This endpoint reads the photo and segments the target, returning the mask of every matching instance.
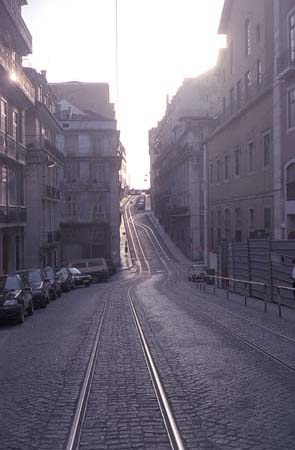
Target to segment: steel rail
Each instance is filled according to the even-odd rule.
[[[128,296],[129,302],[142,348],[148,370],[149,371],[152,383],[157,400],[161,413],[171,447],[174,450],[184,450],[184,446],[170,406],[168,401],[162,384],[146,340],[142,328],[131,294],[131,286],[128,291]]]
[[[198,315],[213,323],[217,326],[222,329],[226,332],[234,336],[252,348],[259,352],[263,354],[277,363],[290,370],[293,372],[295,371],[295,367],[285,362],[281,359],[269,352],[259,345],[252,342],[244,337],[240,334],[228,328],[217,321],[208,316],[206,313],[202,313],[198,312]],[[258,324],[247,319],[246,320],[256,326],[269,331],[283,338],[293,341],[292,339],[278,333]],[[165,251],[161,247],[161,251],[165,254]],[[258,283],[256,284],[264,285],[264,283]],[[158,251],[159,258],[160,256]],[[165,256],[168,258],[168,255]]]
[[[130,206],[129,209],[129,218],[128,215],[128,207],[131,199],[129,198],[125,205],[124,204],[124,209],[126,220],[126,222],[131,240],[133,247],[136,259],[136,261],[138,261],[140,273],[142,271],[142,267],[141,262],[138,255],[135,244],[129,221],[131,217]]]
[[[83,382],[79,396],[72,425],[69,434],[65,450],[76,450],[79,448],[79,444],[81,435],[81,431],[85,417],[89,396],[90,390],[92,383],[94,372],[98,354],[98,349],[104,323],[107,305],[107,299],[104,303],[103,310],[101,314],[97,330],[93,344],[92,349],[86,370]]]
[[[138,253],[136,249],[135,243],[131,229],[130,223],[131,223],[133,227],[133,231],[137,241],[143,258],[147,268],[148,275],[150,275],[150,266],[148,262],[142,247],[134,222],[134,220],[131,213],[131,204],[129,201],[126,207],[128,210],[129,214],[129,218],[128,219],[128,214],[126,214],[127,218],[127,224],[133,245],[136,258],[139,263],[140,268],[140,272],[143,273],[142,266]]]

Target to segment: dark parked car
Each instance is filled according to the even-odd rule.
[[[91,275],[86,274],[82,274],[80,270],[76,268],[72,267],[68,268],[68,269],[72,275],[74,282],[76,286],[84,286],[89,287],[92,281],[92,279]]]
[[[26,279],[22,275],[18,274],[0,276],[0,317],[10,318],[11,317],[16,319],[17,323],[22,324],[24,321],[25,313],[32,315],[34,311],[34,307],[32,293],[31,289]]]
[[[59,278],[61,284],[61,288],[63,292],[67,292],[75,288],[75,283],[73,279],[72,275],[68,268],[64,267],[60,269],[56,272],[56,273]]]
[[[44,271],[40,269],[30,269],[22,272],[26,277],[31,288],[33,296],[34,305],[44,308],[47,306],[50,300],[50,291],[49,293],[50,286],[49,281],[46,277]]]
[[[59,278],[55,273],[55,272],[52,267],[47,266],[44,270],[46,278],[49,280],[49,291],[51,299],[56,299],[56,298],[61,296],[61,283]]]

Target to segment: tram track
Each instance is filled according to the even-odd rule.
[[[184,445],[162,384],[154,361],[145,336],[141,322],[136,310],[135,301],[133,297],[133,288],[137,285],[136,275],[132,282],[128,281],[122,282],[116,287],[122,291],[123,287],[128,288],[127,296],[130,310],[146,366],[159,410],[161,415],[163,427],[164,427],[171,450],[184,450]],[[109,304],[111,300],[112,291],[106,297],[104,303],[98,322],[97,328],[87,366],[85,372],[76,406],[72,423],[64,450],[79,450],[82,435],[85,422],[93,384],[94,375],[96,367],[100,360],[99,352],[100,344],[106,323],[106,318]],[[127,218],[130,236],[136,258],[139,264],[139,270],[138,275],[142,275],[146,273],[150,274],[150,268],[139,238],[137,231],[130,212],[130,205],[126,205],[129,206],[129,218]],[[136,246],[137,241],[138,249]]]
[[[214,319],[207,314],[198,310],[197,312],[197,316],[209,322],[220,329],[238,339],[248,346],[262,354],[283,367],[295,373],[295,366],[278,357],[264,348],[260,345],[243,336],[239,333],[232,330],[218,321]],[[177,271],[175,261],[171,261],[165,250],[159,241],[151,227],[135,220],[136,224],[146,231],[149,239],[168,273],[171,277],[171,271],[176,275],[175,271]],[[238,314],[232,312],[227,309],[217,305],[213,305],[219,309],[241,320],[246,321],[251,325],[271,334],[287,341],[290,343],[295,343],[295,339],[289,337],[277,332],[276,331],[257,323]],[[203,300],[204,299],[200,292],[196,295]],[[180,295],[183,296],[183,290],[184,286],[182,284]],[[166,287],[170,288],[170,283],[166,283]],[[154,244],[153,239],[154,238],[157,244],[157,245]],[[170,269],[168,266],[169,263]],[[174,290],[173,293],[175,295]]]

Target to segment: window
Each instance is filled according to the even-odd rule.
[[[210,178],[210,184],[213,184],[214,180],[214,174],[213,167],[213,163],[210,164],[210,170],[209,168],[210,172],[209,176]]]
[[[289,201],[295,201],[295,163],[291,163],[287,168],[286,175],[286,200]]]
[[[220,160],[217,160],[217,165],[216,180],[218,184],[220,181],[220,174],[221,164]]]
[[[227,155],[225,157],[225,180],[228,180],[229,178],[229,171],[230,161],[230,157],[231,156]]]
[[[257,24],[256,29],[256,41],[257,43],[260,42],[261,36],[261,28],[260,24]]]
[[[66,215],[69,217],[74,217],[78,216],[78,203],[77,199],[75,195],[67,195],[65,199],[65,203]]]
[[[245,23],[245,53],[248,57],[251,53],[251,28],[250,21],[248,18]]]
[[[292,128],[295,127],[295,88],[288,92],[288,128]]]
[[[7,133],[7,104],[5,100],[1,99],[0,102],[0,130],[5,133]]]
[[[233,42],[231,41],[229,50],[230,52],[230,74],[234,73],[233,72]]]
[[[1,175],[0,184],[0,202],[2,206],[7,204],[8,188],[8,180],[7,167],[3,166],[0,169],[0,177]]]
[[[15,239],[15,262],[16,270],[20,270],[21,268],[21,241],[20,236],[16,236]]]
[[[19,134],[19,119],[18,112],[15,110],[13,110],[12,117],[13,121],[12,122],[13,127],[12,130],[12,137],[16,140],[18,140]]]
[[[241,107],[242,93],[242,84],[241,80],[242,79],[238,80],[237,85],[237,107],[239,108]]]
[[[67,182],[70,183],[77,183],[80,178],[80,165],[78,161],[73,161],[66,164],[65,171],[65,177]]]
[[[214,245],[214,225],[213,221],[214,219],[213,212],[211,212],[210,219],[210,237],[211,245],[211,249],[213,249]]]
[[[249,210],[249,228],[252,228],[250,229],[254,228],[254,209],[252,208],[250,209]]]
[[[271,209],[269,208],[265,208],[264,211],[264,228],[266,229],[270,229],[271,225]]]
[[[17,183],[18,185],[17,180],[18,175],[17,173],[14,169],[10,168],[8,170],[8,179],[9,199],[9,204],[12,205],[17,205],[17,187],[18,189]]]
[[[241,170],[240,163],[240,159],[241,155],[240,152],[240,148],[237,148],[234,153],[235,169],[235,175],[238,176],[240,175],[240,168]]]
[[[231,231],[231,222],[230,211],[229,209],[225,209],[224,221],[225,229],[225,238],[226,240],[230,240],[231,236],[230,229]]]
[[[249,141],[248,144],[248,169],[249,173],[253,172],[254,168],[254,145],[253,141]]]
[[[264,166],[268,166],[270,164],[271,154],[271,134],[272,133],[268,132],[263,135],[263,143],[264,161]]]
[[[105,182],[104,181],[104,169],[103,165],[99,164],[101,165],[96,165],[92,166],[91,173],[91,178],[93,183]]]
[[[262,81],[262,63],[260,59],[257,62],[257,80],[258,90],[261,87],[262,83],[263,79]]]
[[[221,239],[221,211],[218,211],[217,220],[217,235],[218,243]]]
[[[234,111],[234,90],[232,87],[230,90],[230,114],[232,115]]]
[[[290,62],[295,62],[295,11],[289,18],[289,44],[290,58]]]
[[[251,73],[249,70],[247,73],[246,71],[245,78],[245,92],[246,98],[250,96],[251,92]]]

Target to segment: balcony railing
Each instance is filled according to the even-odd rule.
[[[189,215],[190,211],[188,206],[172,206],[168,208],[169,214],[169,215],[176,216],[180,216]]]
[[[109,191],[109,184],[105,182],[97,182],[93,180],[77,180],[73,179],[72,182],[66,181],[63,182],[63,189],[66,190],[75,190],[79,191],[79,190],[100,191]]]
[[[277,74],[279,78],[285,78],[289,76],[292,72],[295,76],[295,48],[290,50],[290,48],[281,53],[277,59]]]
[[[47,245],[59,243],[61,240],[61,234],[59,230],[55,230],[57,231],[43,231],[41,234],[41,239],[42,245]]]
[[[22,144],[18,142],[17,142],[12,138],[6,134],[1,131],[0,132],[0,154],[4,155],[7,157],[24,165],[26,162],[26,147]]]
[[[0,206],[0,223],[14,223],[26,222],[27,218],[27,212],[25,207],[13,206]]]
[[[11,51],[5,47],[0,43],[0,64],[8,74],[9,79],[10,78],[9,82],[19,88],[29,101],[33,104],[35,100],[35,91],[33,86],[25,74],[21,66],[13,59]]]
[[[42,193],[43,197],[46,197],[52,199],[60,199],[60,191],[58,188],[45,184],[42,187]]]
[[[20,9],[16,5],[17,2],[14,0],[1,0],[4,5],[15,26],[16,27],[18,32],[22,38],[27,48],[27,53],[31,53],[32,51],[32,37],[21,15],[21,13]]]
[[[262,77],[261,82],[253,84],[248,88],[247,92],[245,92],[238,98],[231,102],[231,104],[227,107],[213,120],[212,129],[213,132],[218,128],[223,126],[226,123],[231,120],[240,113],[244,110],[249,107],[253,104],[259,99],[261,95],[265,94],[273,85],[273,75],[272,73],[266,74]]]

